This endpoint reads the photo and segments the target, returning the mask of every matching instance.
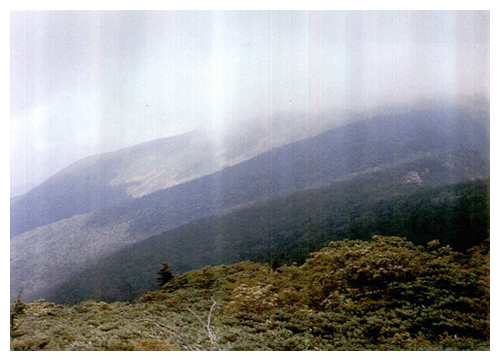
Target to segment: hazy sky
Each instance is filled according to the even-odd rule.
[[[42,181],[64,167],[84,157],[191,130],[205,124],[216,130],[223,130],[235,122],[256,116],[264,120],[282,111],[314,115],[332,108],[347,109],[364,109],[387,103],[405,103],[417,97],[456,97],[480,92],[489,98],[489,12],[439,11],[364,12],[360,11],[292,12],[244,11],[240,12],[164,11],[46,11],[30,12],[11,12],[11,188]]]

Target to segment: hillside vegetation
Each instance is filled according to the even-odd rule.
[[[209,267],[177,275],[160,290],[145,294],[133,303],[111,303],[88,301],[69,306],[56,305],[42,300],[28,304],[19,301],[11,306],[11,350],[489,350],[489,241],[484,242],[461,254],[435,240],[422,247],[398,237],[374,236],[370,241],[350,240],[330,242],[328,246],[312,254],[302,266],[292,265],[272,269],[269,265],[249,262]]]
[[[438,187],[425,187],[414,183],[390,182],[393,178],[402,179],[409,169],[402,169],[397,172],[373,174],[346,182],[293,194],[239,209],[224,215],[205,218],[153,237],[126,248],[103,260],[45,296],[48,300],[59,303],[75,303],[91,298],[108,302],[132,300],[147,291],[155,290],[157,273],[163,262],[167,262],[174,273],[180,273],[210,265],[229,264],[247,260],[272,264],[273,269],[282,265],[303,264],[311,253],[327,245],[331,239],[368,239],[377,234],[390,234],[403,237],[417,245],[423,245],[434,239],[440,239],[442,245],[451,245],[455,250],[464,251],[479,244],[489,237],[489,181],[468,182]],[[411,169],[418,169],[414,163]]]
[[[14,297],[22,290],[27,301],[45,297],[50,288],[62,285],[102,260],[135,243],[205,217],[216,217],[239,208],[308,189],[318,189],[338,182],[353,183],[357,178],[383,172],[388,177],[383,181],[398,186],[414,180],[414,185],[436,186],[489,177],[489,135],[487,114],[474,115],[458,106],[436,106],[419,109],[409,109],[399,112],[382,112],[360,119],[343,119],[349,124],[277,148],[205,176],[188,181],[192,176],[201,174],[203,159],[188,151],[193,140],[187,136],[148,143],[96,158],[96,164],[79,163],[64,172],[65,176],[38,188],[11,204],[11,292]],[[127,192],[127,188],[148,184],[139,182],[145,175],[160,172],[168,179],[179,176],[179,184],[134,199]],[[194,166],[188,173],[177,174],[178,169],[169,162],[170,156],[184,164]],[[189,260],[176,271],[185,271],[214,263],[207,262],[197,265]],[[357,196],[350,192],[347,202],[337,210],[341,218],[350,210],[350,199]],[[366,178],[364,194],[379,186]],[[253,254],[235,254],[240,259],[249,259]],[[302,260],[310,250],[297,250]],[[115,203],[106,200],[119,190]],[[274,223],[272,213],[261,217]],[[128,178],[137,179],[139,184],[125,182]],[[72,209],[82,204],[82,212]],[[269,231],[274,238],[274,228]],[[311,213],[318,212],[311,206]],[[383,234],[396,233],[379,231]]]

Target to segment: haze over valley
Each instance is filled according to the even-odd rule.
[[[307,189],[323,189],[331,184],[366,179],[365,188],[375,190],[382,183],[395,187],[406,186],[409,192],[414,185],[430,187],[489,178],[489,119],[484,105],[476,102],[458,106],[447,103],[436,103],[421,109],[417,107],[406,112],[397,109],[358,119],[310,138],[293,142],[259,154],[260,140],[256,140],[246,151],[254,156],[239,152],[239,163],[214,171],[203,160],[204,151],[198,147],[208,143],[202,133],[194,132],[146,143],[119,151],[85,159],[59,173],[38,187],[11,202],[11,296],[22,290],[26,296],[47,297],[44,293],[126,246],[202,218],[225,214],[242,207]],[[172,186],[158,185],[161,174],[168,174]],[[175,157],[182,160],[177,167],[165,167]],[[134,180],[119,185],[119,179],[129,179],[129,174],[137,174]],[[380,179],[375,185],[370,182],[369,173]],[[146,176],[152,174],[157,182],[151,182]],[[133,190],[141,190],[145,195],[134,194]],[[202,155],[191,158],[194,153]]]

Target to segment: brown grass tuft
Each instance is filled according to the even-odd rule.
[[[135,345],[133,350],[136,351],[180,351],[180,350],[177,346],[170,343],[164,340],[152,339],[148,339],[150,340],[144,340],[137,343]]]

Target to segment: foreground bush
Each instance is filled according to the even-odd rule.
[[[309,277],[309,305],[315,309],[349,316],[353,325],[349,330],[357,335],[360,342],[397,344],[411,343],[411,339],[423,334],[427,340],[437,342],[448,337],[489,341],[489,251],[486,245],[472,249],[468,256],[452,251],[451,247],[439,247],[439,241],[430,242],[426,248],[416,246],[398,237],[377,237],[371,242],[354,241],[334,242],[318,253],[304,265],[304,271]]]
[[[229,266],[208,267],[176,276],[159,291],[146,294],[135,303],[100,303],[89,301],[73,306],[59,306],[48,303],[25,304],[22,313],[16,314],[14,327],[16,338],[11,338],[11,349],[184,350],[489,350],[489,242],[473,248],[465,254],[453,251],[450,247],[441,247],[438,241],[432,241],[426,246],[415,246],[401,238],[376,236],[371,241],[349,240],[335,242],[315,253],[301,266],[286,266],[272,270],[268,265],[244,262]]]

